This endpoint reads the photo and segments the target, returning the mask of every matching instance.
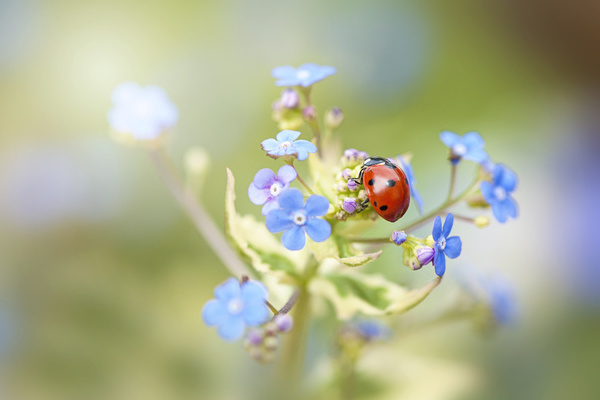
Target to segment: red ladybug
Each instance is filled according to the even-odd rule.
[[[386,159],[378,157],[370,157],[365,160],[359,174],[358,178],[354,179],[357,183],[364,185],[365,191],[369,201],[377,213],[381,217],[390,222],[395,222],[404,215],[408,208],[410,203],[410,189],[407,177],[404,172],[393,163]],[[362,205],[367,206],[367,200]]]

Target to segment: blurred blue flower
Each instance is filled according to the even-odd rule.
[[[485,200],[491,207],[494,215],[497,220],[502,223],[506,222],[509,217],[516,218],[518,213],[516,201],[510,195],[516,188],[518,181],[515,173],[505,166],[501,164],[495,164],[493,171],[493,182],[485,181],[481,183],[481,192]]]
[[[262,169],[258,171],[248,189],[248,195],[252,203],[256,205],[264,205],[262,209],[262,214],[266,216],[270,211],[279,207],[278,198],[281,193],[289,188],[289,184],[297,177],[297,173],[295,169],[289,165],[284,165],[278,170],[277,175],[271,170],[267,168]]]
[[[406,175],[409,183],[410,192],[411,196],[416,203],[418,210],[421,215],[423,214],[423,202],[422,198],[418,192],[416,188],[416,181],[411,164],[407,161],[406,161],[402,155],[400,155],[395,158],[389,160],[398,165],[398,163]]]
[[[316,146],[312,143],[306,140],[295,140],[299,137],[300,132],[289,130],[283,130],[277,134],[276,139],[271,138],[264,140],[261,144],[262,149],[272,158],[276,159],[282,156],[291,155],[296,155],[299,161],[303,161],[307,158],[309,153],[315,153],[317,150]]]
[[[205,323],[210,326],[218,326],[218,333],[221,338],[230,341],[238,340],[242,337],[246,326],[258,326],[266,322],[270,316],[268,307],[265,302],[268,297],[268,292],[262,283],[250,280],[241,284],[236,278],[229,278],[226,282],[216,287],[214,291],[215,299],[209,300],[204,306],[202,312],[202,317]]]
[[[386,339],[390,335],[390,331],[388,327],[384,325],[380,322],[375,320],[360,320],[352,324],[357,333],[361,336],[364,340],[369,341]]]
[[[283,246],[290,250],[298,250],[303,249],[306,243],[305,232],[310,238],[316,242],[321,242],[327,239],[331,233],[331,225],[325,220],[317,217],[327,214],[329,206],[329,202],[325,197],[318,195],[313,195],[308,198],[305,205],[303,196],[301,191],[295,188],[291,188],[279,195],[279,203],[280,209],[271,210],[266,218],[266,225],[269,231],[273,233],[285,231],[281,239]]]
[[[297,68],[290,66],[282,66],[274,68],[271,73],[273,77],[277,79],[276,84],[278,86],[300,86],[307,87],[323,79],[328,76],[336,73],[336,69],[334,67],[326,66],[321,66],[311,63],[306,63]]]
[[[478,163],[484,162],[488,157],[488,156],[484,149],[485,143],[481,136],[476,132],[468,132],[462,137],[453,132],[447,131],[443,131],[440,135],[441,140],[451,151],[450,159],[453,164],[457,163],[462,159],[471,160]]]
[[[507,280],[497,277],[483,281],[482,285],[488,297],[489,304],[495,319],[500,325],[509,325],[517,320],[518,309],[516,299],[515,299],[513,286]]]
[[[446,256],[452,259],[456,258],[460,255],[462,244],[461,239],[457,236],[448,237],[452,229],[454,218],[452,213],[448,214],[442,228],[442,224],[440,216],[436,217],[433,228],[432,235],[435,242],[434,249],[435,253],[433,261],[435,272],[439,277],[443,276],[445,272]]]
[[[175,124],[178,118],[178,111],[176,107],[169,99],[163,89],[157,86],[149,86],[143,87],[133,82],[126,82],[116,87],[112,94],[113,107],[108,114],[108,119],[112,129],[119,133],[131,135],[134,139],[143,140],[150,140],[155,139]]]

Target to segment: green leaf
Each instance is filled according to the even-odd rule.
[[[257,221],[255,217],[250,215],[240,216],[236,211],[235,206],[234,177],[231,171],[227,168],[227,183],[225,203],[225,229],[227,237],[241,255],[250,262],[254,269],[261,273],[274,273],[282,280],[292,282],[296,279],[306,263],[308,256],[306,250],[292,253],[283,247],[278,238],[268,231],[264,223]]]
[[[357,267],[362,266],[368,263],[376,260],[382,253],[382,249],[380,251],[347,257],[341,258],[335,258],[340,262],[348,266],[353,267]]]
[[[324,164],[318,155],[310,155],[308,159],[309,168],[313,187],[316,193],[324,196],[328,199],[330,203],[334,203],[336,200],[336,196],[333,190],[333,187],[335,183],[334,174],[331,168]]]
[[[398,314],[408,311],[423,301],[440,282],[442,278],[437,278],[420,288],[412,290],[408,290],[388,280],[381,275],[369,274],[363,274],[354,271],[334,273],[314,278],[309,287],[313,295],[319,295],[329,300],[333,305],[340,319],[348,319],[358,313],[370,316],[378,316]]]

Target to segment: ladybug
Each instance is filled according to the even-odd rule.
[[[408,208],[410,203],[410,189],[408,180],[404,172],[396,165],[387,159],[379,157],[369,157],[364,162],[359,174],[358,178],[352,178],[356,183],[363,184],[368,200],[363,201],[362,206],[366,207],[369,201],[379,216],[390,222],[395,222],[404,215]]]

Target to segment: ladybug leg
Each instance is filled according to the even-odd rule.
[[[363,209],[367,207],[368,207],[369,203],[369,199],[368,198],[364,200],[361,204],[361,205]]]

